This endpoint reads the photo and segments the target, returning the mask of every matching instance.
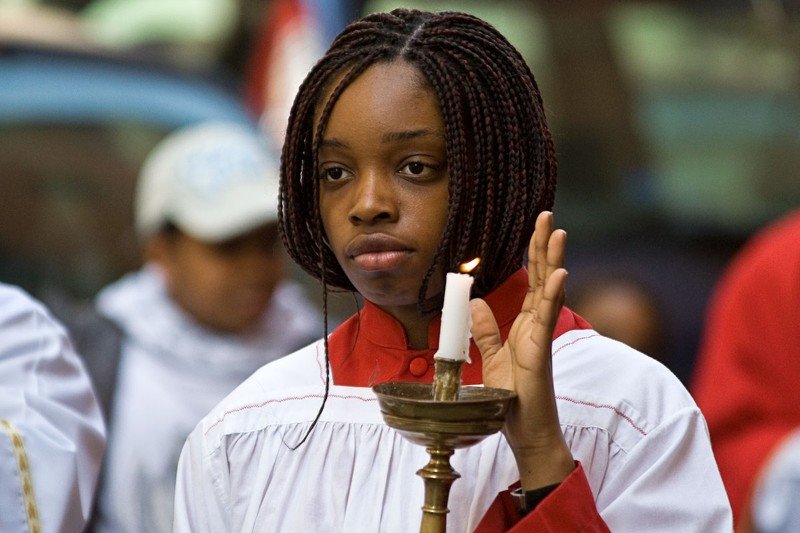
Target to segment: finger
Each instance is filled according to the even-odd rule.
[[[484,364],[494,356],[502,347],[502,340],[499,329],[494,316],[490,308],[486,302],[478,297],[470,301],[470,309],[472,322],[471,331],[473,339],[481,354]]]
[[[555,231],[554,230],[549,239],[547,251],[547,258],[546,277],[549,278],[556,269],[563,267],[566,247],[566,241],[567,235],[564,230],[559,229]]]
[[[535,306],[536,301],[541,295],[546,279],[547,252],[548,244],[552,231],[552,212],[546,211],[542,211],[537,217],[535,225],[535,229],[530,241],[528,252],[528,264],[529,288],[528,293],[523,304],[522,311],[531,311]]]
[[[536,323],[531,332],[531,340],[538,346],[549,346],[551,342],[559,314],[563,305],[565,297],[565,284],[567,276],[567,271],[562,268],[558,268],[550,276],[546,285],[535,316]]]
[[[533,237],[534,249],[533,257],[535,262],[534,264],[535,280],[537,288],[543,289],[546,278],[546,270],[548,245],[552,232],[552,226],[553,216],[552,212],[546,211],[542,211],[537,218]]]

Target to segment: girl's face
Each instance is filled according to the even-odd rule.
[[[427,86],[421,73],[403,60],[373,65],[356,78],[341,95],[333,109],[319,149],[321,218],[331,247],[342,268],[357,290],[367,299],[390,312],[394,308],[416,305],[423,276],[431,264],[448,216],[448,177],[443,123],[436,96]],[[443,289],[441,275],[434,275],[430,282],[427,297],[437,296]]]

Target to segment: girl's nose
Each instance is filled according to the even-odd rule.
[[[353,192],[355,196],[349,215],[349,220],[354,224],[370,224],[385,221],[393,221],[397,219],[398,212],[395,194],[390,179],[384,178],[374,173],[365,173],[358,177]]]

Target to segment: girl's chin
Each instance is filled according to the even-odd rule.
[[[361,272],[346,272],[353,285],[362,297],[381,308],[418,307],[421,274],[414,276],[398,276],[396,272]],[[431,278],[427,291],[428,297],[425,303],[426,308],[441,309],[443,297],[443,284]]]
[[[400,294],[396,293],[387,294],[382,292],[376,292],[362,289],[357,287],[359,293],[367,300],[381,309],[389,309],[410,308],[419,309],[418,288]],[[433,310],[437,312],[441,309],[443,300],[443,293],[428,299],[424,303],[424,309]]]

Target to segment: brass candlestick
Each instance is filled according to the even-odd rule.
[[[461,368],[463,361],[440,358],[435,360],[435,372],[433,384],[433,399],[437,401],[456,401],[458,397],[461,381]]]
[[[455,449],[473,445],[501,429],[510,403],[516,394],[508,390],[472,386],[460,387],[458,378],[454,391],[451,386],[448,393],[453,399],[447,400],[434,400],[434,385],[410,382],[389,382],[374,386],[385,422],[411,442],[424,446],[431,458],[428,464],[416,473],[422,477],[425,484],[425,495],[420,533],[444,533],[446,529],[447,504],[451,485],[460,475],[452,467],[449,460]],[[435,381],[441,384],[452,384],[454,368],[450,365],[451,376],[440,376]],[[444,372],[444,368],[437,362],[437,374]],[[457,363],[459,379],[461,361]]]

